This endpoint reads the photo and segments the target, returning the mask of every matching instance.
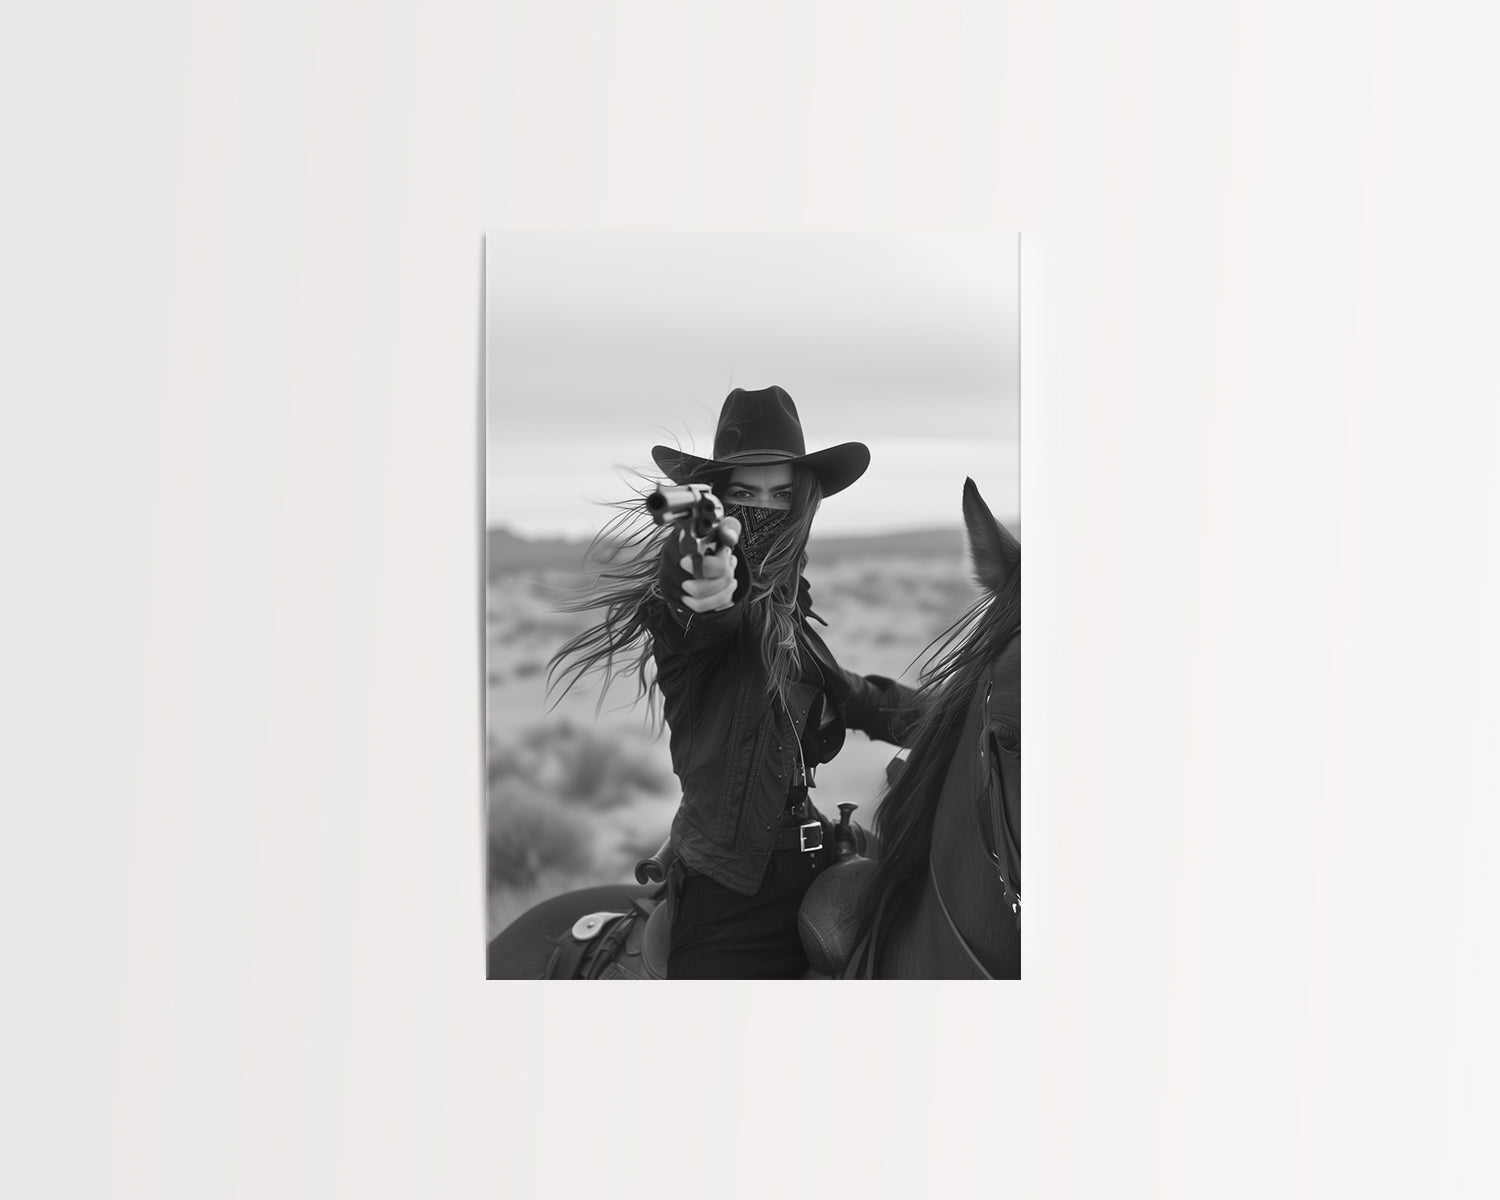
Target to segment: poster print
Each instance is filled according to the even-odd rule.
[[[488,971],[490,978],[1020,978],[1020,580],[1017,236],[992,233],[693,233],[491,233],[486,240],[486,680]]]

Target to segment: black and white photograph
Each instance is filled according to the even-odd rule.
[[[486,239],[486,682],[488,977],[504,979],[1020,978],[1021,968],[1019,236],[1013,233],[682,233],[490,233]]]

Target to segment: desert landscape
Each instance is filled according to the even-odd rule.
[[[491,937],[529,906],[560,893],[593,884],[633,882],[634,864],[661,844],[679,799],[665,735],[653,739],[644,704],[634,705],[634,682],[621,679],[601,703],[597,688],[577,688],[552,707],[546,694],[546,662],[559,646],[593,621],[590,616],[557,612],[556,600],[580,582],[585,542],[523,539],[502,528],[491,528],[488,539],[486,616],[488,933]],[[815,611],[829,622],[820,632],[842,665],[865,674],[881,674],[916,684],[923,649],[976,598],[960,531],[955,529],[812,540],[807,573]],[[840,755],[821,770],[814,797],[821,811],[834,816],[841,801],[860,805],[854,819],[866,825],[873,819],[886,765],[897,749],[852,730]]]

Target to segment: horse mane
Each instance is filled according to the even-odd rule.
[[[983,595],[927,647],[918,698],[926,703],[903,769],[887,784],[873,823],[881,848],[870,883],[862,892],[854,942],[867,954],[876,955],[878,943],[895,915],[926,876],[938,805],[965,721],[965,714],[979,681],[1012,638],[1021,631],[1020,572],[1018,565],[998,591]]]

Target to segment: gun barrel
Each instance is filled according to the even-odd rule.
[[[646,497],[646,506],[657,525],[685,523],[693,537],[701,539],[710,536],[717,526],[721,513],[720,506],[707,485],[700,483],[661,488]]]
[[[690,539],[695,574],[700,572],[702,555],[711,553],[718,540],[718,528],[723,515],[723,507],[709,485],[701,483],[661,487],[644,499],[657,526],[672,525],[677,531],[677,545],[686,551],[686,541]]]
[[[708,486],[700,484],[681,485],[661,487],[647,497],[646,501],[648,509],[654,512],[666,510],[683,510],[698,502],[700,498],[709,492]]]

